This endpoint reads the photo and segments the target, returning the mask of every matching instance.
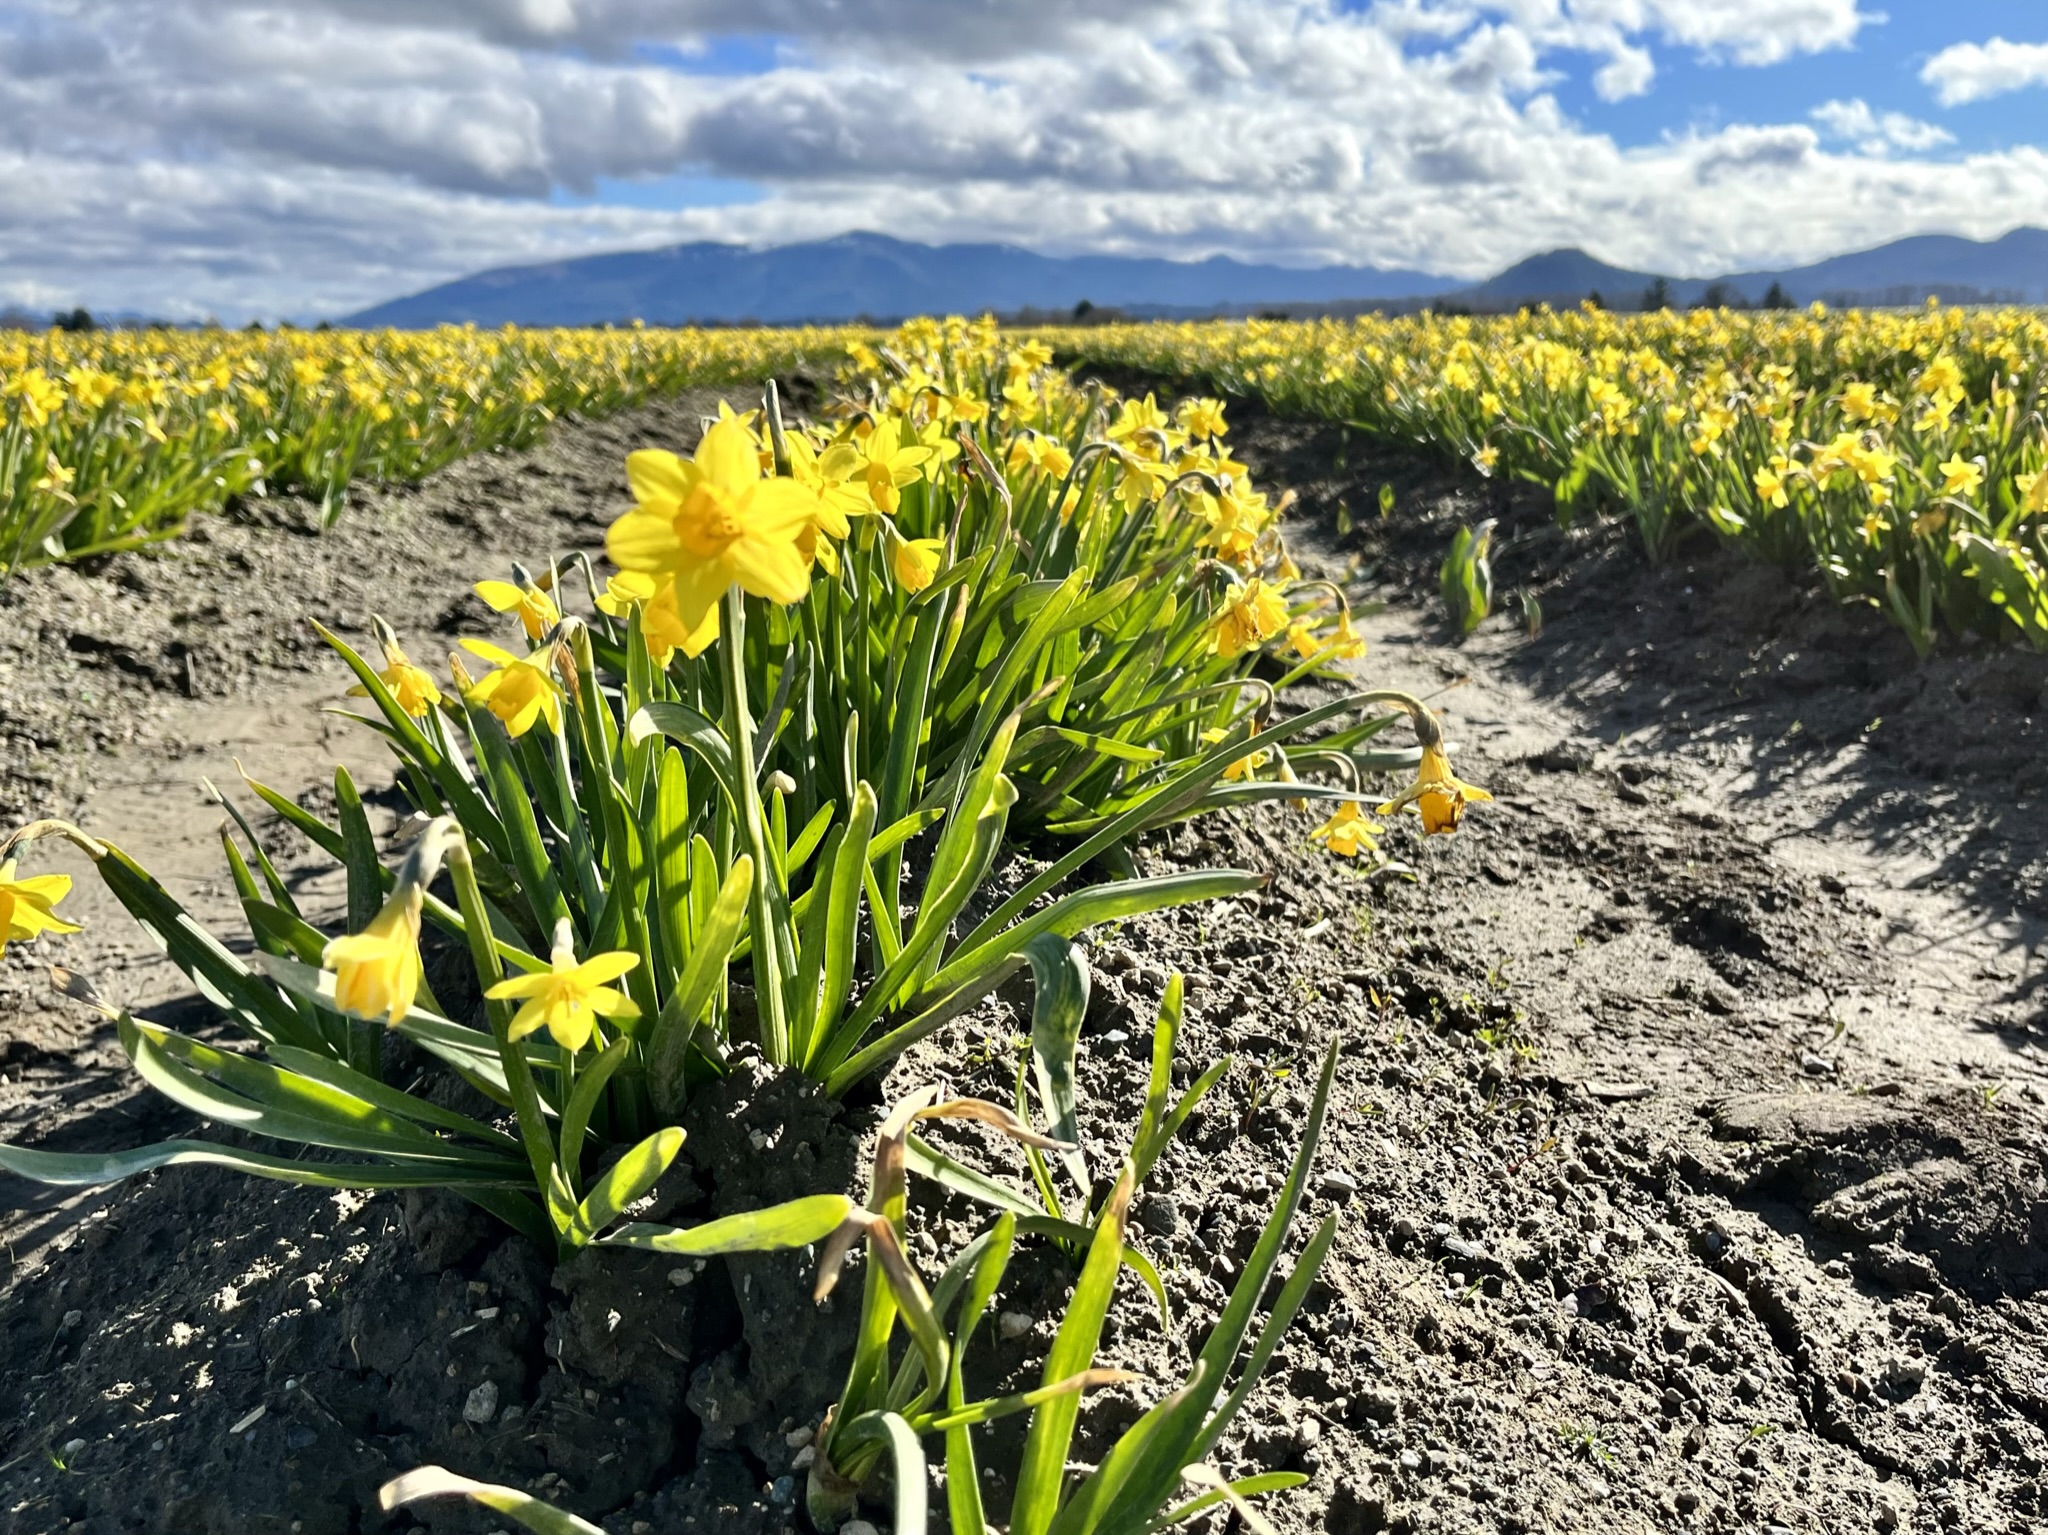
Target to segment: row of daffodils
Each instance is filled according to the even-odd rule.
[[[1942,630],[2048,644],[2048,439],[2043,416],[2048,319],[2033,309],[1944,309],[1932,303],[1922,312],[1616,314],[1541,310],[1498,319],[1457,317],[1127,326],[1068,333],[1062,344],[1083,360],[1196,381],[1223,394],[1256,397],[1285,412],[1347,420],[1369,432],[1466,458],[1483,473],[1531,481],[1554,491],[1561,519],[1608,509],[1633,518],[1653,559],[1667,559],[1687,535],[1706,528],[1790,569],[1815,570],[1840,599],[1874,604],[1897,621],[1923,655]]]
[[[123,547],[176,533],[192,515],[259,489],[305,493],[333,516],[356,479],[413,480],[469,452],[527,443],[562,412],[606,413],[693,385],[726,385],[769,376],[805,360],[842,358],[855,330],[479,330],[453,327],[429,332],[150,330],[32,333],[0,331],[0,576],[20,566]]]
[[[1333,1213],[1297,1249],[1288,1239],[1329,1100],[1334,1050],[1271,1218],[1189,1376],[1096,1471],[1068,1470],[1081,1393],[1130,1376],[1094,1365],[1113,1289],[1134,1279],[1168,1299],[1127,1215],[1162,1151],[1230,1063],[1177,1071],[1178,977],[1160,1008],[1146,1112],[1119,1167],[1089,1168],[1072,1064],[1088,990],[1077,934],[1104,922],[1258,889],[1260,875],[1227,868],[1140,874],[1126,850],[1148,830],[1211,811],[1269,803],[1340,856],[1375,852],[1374,777],[1409,778],[1379,815],[1415,808],[1426,831],[1452,831],[1482,792],[1455,777],[1438,721],[1413,697],[1373,690],[1290,711],[1286,685],[1360,653],[1342,590],[1302,578],[1288,557],[1277,504],[1252,487],[1215,400],[1161,405],[1076,386],[1041,345],[953,321],[851,344],[834,403],[811,423],[784,420],[775,400],[711,420],[688,457],[651,446],[623,466],[636,503],[596,551],[543,552],[476,585],[505,627],[437,666],[380,616],[361,620],[360,647],[325,629],[416,813],[394,867],[380,852],[358,785],[338,769],[332,822],[261,783],[246,792],[346,871],[347,913],[338,933],[313,927],[240,808],[224,844],[252,939],[246,959],[210,936],[102,830],[38,821],[0,847],[0,945],[65,933],[63,876],[20,872],[47,838],[66,838],[250,1043],[230,1050],[133,1016],[79,973],[63,974],[69,994],[104,1011],[148,1084],[237,1134],[86,1156],[0,1144],[0,1167],[54,1183],[91,1184],[190,1162],[324,1186],[452,1188],[555,1254],[618,1246],[697,1256],[817,1245],[821,1297],[853,1245],[866,1247],[859,1353],[838,1405],[819,1427],[809,1512],[827,1530],[875,1499],[893,1500],[899,1535],[923,1529],[926,1443],[943,1444],[952,1528],[984,1528],[975,1446],[990,1418],[1029,1414],[1008,1529],[1136,1535],[1184,1512],[1291,1486],[1291,1473],[1224,1483],[1209,1459],[1335,1238]],[[630,1218],[683,1146],[682,1107],[743,1048],[841,1095],[940,1030],[972,1030],[996,986],[1029,967],[1037,1100],[1010,1108],[914,1088],[880,1122],[866,1204],[837,1189],[690,1228]],[[1038,1391],[968,1402],[959,1367],[1016,1241],[1049,1242],[1077,1267]],[[914,1173],[987,1207],[989,1226],[934,1276],[911,1257],[906,1180]],[[528,1497],[431,1468],[392,1483],[387,1500],[465,1493],[539,1530],[594,1529]],[[922,1138],[966,1118],[1025,1146],[1035,1177],[1015,1186]],[[464,1113],[385,1075],[394,1034],[470,1084],[488,1110]],[[430,980],[422,943],[466,953],[475,985]]]

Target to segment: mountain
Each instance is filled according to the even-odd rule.
[[[2023,227],[1988,243],[1947,235],[1916,236],[1801,267],[1733,273],[1716,278],[1667,278],[1669,299],[1676,308],[1698,304],[1712,286],[1721,287],[1731,303],[1760,303],[1775,283],[1795,306],[1820,301],[1835,307],[1917,305],[1931,294],[1950,302],[2048,302],[2048,231]],[[1555,305],[1575,304],[1596,290],[1611,308],[1635,308],[1657,275],[1614,267],[1578,249],[1563,249],[1528,258],[1489,280],[1447,296],[1450,301],[1476,309],[1496,309],[1547,301]]]
[[[1628,307],[1656,280],[1654,274],[1617,268],[1573,247],[1528,257],[1485,282],[1456,293],[1453,297],[1476,308],[1498,308],[1542,301],[1572,305],[1597,291],[1610,307]]]
[[[2048,303],[2048,230],[2021,227],[1994,241],[1982,242],[1946,235],[1915,236],[1870,250],[1835,257],[1799,269],[1741,274],[1724,280],[1757,300],[1776,281],[1795,302],[1803,304],[1817,300],[1840,306],[1852,304],[1917,304],[1931,294],[1955,301]]]
[[[1416,271],[1355,267],[1292,268],[1247,264],[1220,257],[1198,262],[1102,256],[1056,258],[1001,244],[925,245],[858,231],[823,241],[765,248],[705,242],[488,271],[363,310],[339,322],[348,326],[417,328],[449,323],[573,326],[642,319],[651,324],[746,321],[781,323],[869,318],[883,320],[923,314],[1072,310],[1078,303],[1152,313],[1431,297],[1456,287],[1456,280]]]
[[[339,322],[350,326],[420,328],[446,323],[576,326],[642,319],[651,324],[749,321],[775,324],[867,318],[880,321],[925,314],[1071,310],[1083,301],[1139,316],[1418,308],[1432,299],[1486,312],[1542,302],[1571,306],[1597,291],[1613,309],[1637,308],[1657,274],[1615,267],[1577,248],[1529,257],[1476,286],[1415,270],[1335,266],[1295,268],[1248,264],[1221,257],[1195,262],[1107,256],[1049,257],[1003,244],[925,245],[857,231],[827,240],[767,248],[704,242],[487,271],[361,311]],[[1678,308],[1697,304],[1717,285],[1729,303],[1760,303],[1775,283],[1795,305],[1916,305],[1931,294],[1950,302],[2048,302],[2048,231],[2024,227],[1988,243],[1944,235],[1917,236],[1801,267],[1703,278],[1667,278],[1669,301]]]

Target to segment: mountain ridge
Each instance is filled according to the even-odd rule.
[[[547,325],[824,322],[862,318],[884,321],[931,313],[1071,312],[1079,303],[1146,316],[1416,308],[1428,302],[1475,308],[1576,303],[1597,291],[1611,308],[1636,308],[1659,274],[1617,267],[1574,247],[1538,253],[1477,284],[1412,269],[1353,266],[1283,267],[1211,257],[1199,262],[1112,256],[1052,257],[1003,243],[920,244],[863,230],[819,240],[762,248],[705,241],[490,269],[355,312],[339,324],[420,329],[443,323]],[[1931,294],[1950,302],[2048,302],[2048,230],[2023,226],[1989,242],[1948,235],[1918,235],[1798,267],[1699,278],[1661,277],[1673,306],[1697,305],[1716,286],[1729,302],[1758,303],[1774,284],[1792,304],[1912,304]]]

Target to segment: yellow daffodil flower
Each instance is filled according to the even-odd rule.
[[[467,687],[466,697],[483,705],[505,725],[508,734],[515,739],[526,733],[542,717],[552,730],[561,731],[563,718],[563,697],[552,671],[554,652],[548,648],[521,658],[480,640],[464,639],[462,647],[495,668]]]
[[[44,933],[76,933],[80,927],[54,915],[54,907],[71,891],[72,879],[64,874],[19,877],[15,860],[0,861],[0,955],[4,955],[8,942],[32,941]]]
[[[901,505],[901,489],[921,478],[923,465],[934,456],[932,447],[923,443],[903,447],[901,423],[894,417],[880,417],[863,438],[835,445],[820,458],[820,470],[826,477],[857,483],[866,487],[873,509],[893,515]]]
[[[944,550],[943,540],[937,538],[907,539],[898,536],[891,539],[890,552],[892,568],[898,583],[908,592],[915,593],[925,590],[935,578]]]
[[[694,659],[719,637],[719,609],[713,606],[695,631],[685,628],[676,607],[673,583],[639,572],[621,572],[608,577],[606,590],[595,599],[599,610],[616,619],[624,619],[635,607],[640,611],[642,636],[652,663],[659,670],[667,667],[677,650]]]
[[[1417,778],[1403,794],[1377,808],[1378,815],[1391,815],[1411,804],[1415,805],[1421,818],[1425,834],[1456,832],[1467,804],[1492,801],[1491,793],[1460,781],[1452,771],[1441,742],[1424,746]]]
[[[500,613],[516,613],[529,641],[537,644],[560,620],[561,615],[557,605],[547,592],[534,585],[520,585],[500,580],[485,580],[475,584],[474,591],[493,610]]]
[[[1247,781],[1269,760],[1271,753],[1265,749],[1249,750],[1246,755],[1233,759],[1222,774],[1225,781]],[[1220,727],[1212,727],[1201,732],[1204,745],[1212,747],[1221,743],[1228,736],[1228,731]]]
[[[1285,603],[1276,592],[1256,576],[1246,584],[1230,586],[1223,609],[1218,615],[1211,630],[1211,646],[1215,654],[1227,657],[1235,656],[1262,643],[1286,628],[1289,619]]]
[[[329,940],[322,953],[322,966],[336,973],[335,1005],[345,1013],[368,1020],[380,1018],[393,1026],[403,1020],[413,1005],[423,972],[418,948],[424,885],[403,878],[363,932]]]
[[[751,594],[784,604],[800,601],[809,587],[809,567],[798,542],[816,515],[817,496],[791,478],[763,478],[753,439],[736,420],[720,420],[709,427],[690,461],[665,451],[643,450],[629,455],[626,470],[637,505],[609,528],[606,541],[609,558],[622,569],[672,581],[679,622],[693,636],[726,592],[735,584]]]
[[[377,675],[401,710],[415,719],[423,719],[444,697],[432,675],[412,662],[393,637],[382,637],[382,646],[387,667]],[[349,688],[345,696],[366,697],[369,691],[365,685],[359,684]]]
[[[1940,468],[1944,478],[1939,494],[1965,496],[1973,495],[1982,484],[1984,471],[1980,463],[1957,454],[1941,464]]]
[[[516,1041],[544,1026],[559,1046],[574,1053],[588,1045],[598,1018],[630,1020],[641,1016],[638,1006],[623,993],[606,985],[637,967],[639,955],[621,950],[598,954],[579,964],[569,948],[557,945],[551,953],[551,970],[517,976],[494,984],[484,994],[494,1000],[523,1000],[509,1027],[509,1036]]]
[[[1225,407],[1223,401],[1207,398],[1193,398],[1182,402],[1176,412],[1176,421],[1183,432],[1191,439],[1216,439],[1226,435]]]
[[[1382,829],[1378,823],[1365,816],[1358,804],[1348,801],[1339,805],[1335,812],[1319,827],[1310,833],[1311,840],[1322,842],[1331,853],[1348,859],[1377,849],[1377,837]]]

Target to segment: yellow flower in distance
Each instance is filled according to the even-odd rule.
[[[1944,478],[1940,494],[1969,496],[1975,493],[1982,484],[1983,468],[1978,462],[1964,459],[1958,454],[1941,464],[1940,468]]]
[[[1785,468],[1775,465],[1757,468],[1752,475],[1752,481],[1758,497],[1769,507],[1784,508],[1789,505],[1789,497],[1785,487],[1786,473]]]
[[[378,913],[361,933],[331,939],[322,952],[322,966],[336,973],[335,1004],[342,1011],[363,1019],[381,1019],[395,1026],[411,1009],[423,972],[418,949],[423,885],[402,875],[399,883]]]
[[[18,877],[14,859],[0,862],[0,955],[4,955],[8,942],[33,940],[45,932],[70,933],[81,931],[78,926],[56,916],[52,908],[70,892],[72,881],[69,876],[59,874]]]
[[[562,729],[562,695],[551,671],[553,652],[550,648],[520,658],[482,640],[464,639],[463,647],[495,668],[467,688],[467,698],[482,705],[503,722],[509,735],[516,739],[544,717],[552,730]]]
[[[1322,842],[1329,851],[1341,857],[1352,858],[1377,849],[1377,836],[1381,829],[1378,823],[1365,816],[1357,803],[1347,801],[1339,805],[1337,809],[1324,823],[1310,834],[1311,840]]]
[[[475,584],[474,591],[494,612],[516,613],[529,641],[537,643],[560,621],[561,615],[557,605],[547,592],[535,586],[495,580],[485,580]]]
[[[921,592],[930,586],[938,570],[944,547],[943,540],[936,538],[904,539],[899,536],[892,540],[890,552],[893,571],[898,582],[906,591],[913,593]]]
[[[800,602],[809,586],[809,566],[797,544],[817,512],[817,496],[791,478],[764,478],[752,437],[736,420],[720,420],[708,428],[692,459],[686,461],[667,451],[641,450],[627,457],[628,477],[637,505],[608,529],[607,552],[617,567],[673,582],[679,621],[694,635],[728,589],[736,584],[751,594],[780,603]]]
[[[558,946],[552,951],[550,971],[526,974],[498,982],[485,992],[493,1000],[523,1000],[508,1029],[511,1038],[517,1040],[545,1026],[557,1043],[571,1052],[581,1050],[590,1040],[597,1018],[635,1019],[640,1015],[638,1006],[626,995],[606,985],[631,971],[640,962],[638,954],[621,951],[603,952],[578,965],[570,949]]]
[[[1423,747],[1417,779],[1401,796],[1378,807],[1378,815],[1391,815],[1410,804],[1417,806],[1425,834],[1456,832],[1466,806],[1471,803],[1491,801],[1492,797],[1487,791],[1460,781],[1453,773],[1441,743]]]

